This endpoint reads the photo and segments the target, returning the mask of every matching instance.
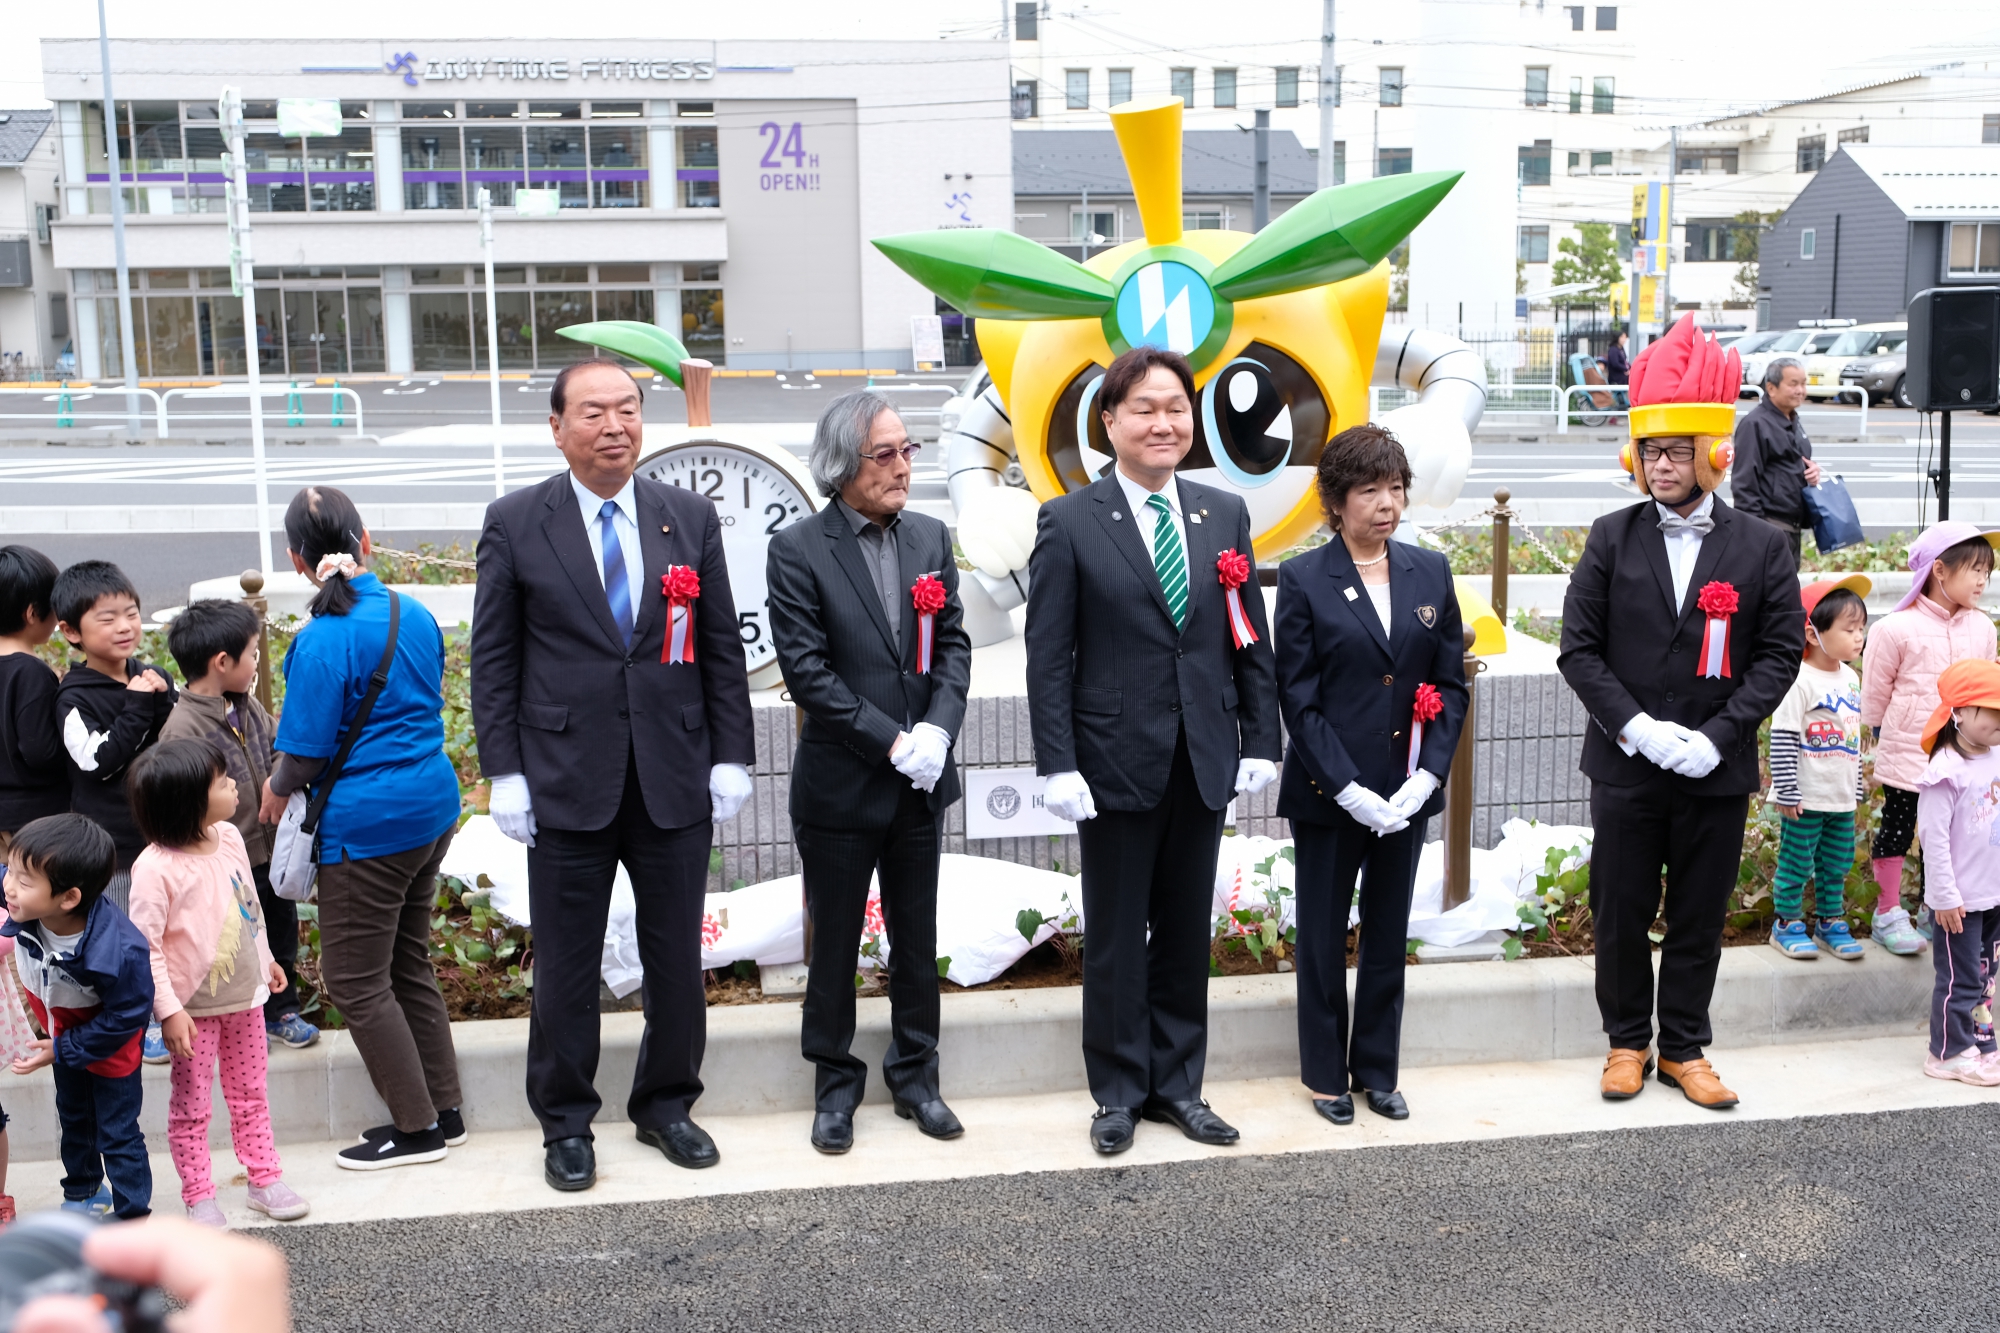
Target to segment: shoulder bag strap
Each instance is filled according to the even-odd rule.
[[[388,636],[383,655],[340,746],[319,783],[319,790],[310,802],[300,830],[308,835],[315,833],[334,785],[359,735],[368,721],[374,706],[388,679],[398,639],[400,599],[391,589]]]

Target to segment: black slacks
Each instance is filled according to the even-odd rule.
[[[1079,825],[1085,929],[1082,1041],[1087,1078],[1099,1106],[1137,1108],[1152,1100],[1181,1101],[1199,1098],[1205,1069],[1208,982],[1215,867],[1225,811],[1208,808],[1199,792],[1183,733],[1176,747],[1166,791],[1159,805],[1141,812],[1105,811]]]
[[[1712,1041],[1709,1008],[1721,953],[1720,935],[1737,876],[1749,797],[1687,795],[1663,773],[1635,787],[1593,783],[1591,800],[1594,834],[1590,871],[1590,889],[1596,949],[1596,995],[1611,1047],[1643,1051],[1652,1041],[1656,991],[1648,933],[1657,915],[1665,924],[1656,988],[1660,1058],[1680,1062],[1698,1058]]]
[[[1384,838],[1351,819],[1333,826],[1295,822],[1298,1022],[1303,1082],[1312,1090],[1334,1096],[1354,1089],[1397,1090],[1409,912],[1425,820]],[[1347,989],[1345,941],[1357,877],[1360,881],[1359,952],[1351,1029]]]
[[[627,1107],[630,1120],[640,1128],[659,1128],[685,1121],[703,1086],[698,1075],[705,1048],[706,1001],[699,944],[713,826],[707,822],[666,830],[651,823],[637,780],[637,758],[628,757],[627,777],[618,814],[605,828],[586,832],[540,827],[528,857],[535,973],[525,1082],[529,1101],[548,1142],[570,1137],[592,1137],[591,1122],[603,1102],[594,1086],[600,1050],[599,994],[603,945],[616,866],[624,863],[634,888],[638,947],[644,975],[642,994],[646,1023]]]
[[[814,933],[802,1022],[802,1054],[816,1066],[815,1101],[817,1110],[851,1112],[863,1100],[868,1066],[849,1052],[856,1027],[855,962],[864,927],[871,876],[880,872],[882,920],[888,943],[892,1036],[884,1064],[884,1079],[898,1103],[920,1103],[940,1097],[937,1063],[940,1007],[936,952],[940,832],[926,794],[912,787],[903,792],[891,824],[882,830],[864,830],[795,824],[809,915]]]

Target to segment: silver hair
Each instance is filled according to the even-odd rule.
[[[1788,368],[1799,368],[1804,375],[1804,366],[1799,358],[1787,355],[1775,357],[1766,364],[1761,382],[1762,386],[1767,390],[1772,386],[1782,383],[1784,370]]]
[[[808,457],[808,467],[813,480],[825,497],[832,498],[839,495],[858,473],[874,420],[883,412],[897,410],[885,395],[868,390],[862,390],[838,397],[829,405],[817,424]]]

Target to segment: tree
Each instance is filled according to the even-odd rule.
[[[1732,257],[1739,261],[1739,267],[1733,279],[1733,298],[1745,302],[1754,302],[1757,295],[1760,236],[1775,223],[1781,213],[1747,210],[1734,215]]]
[[[1556,299],[1558,305],[1593,306],[1602,301],[1609,289],[1626,281],[1625,265],[1618,256],[1613,226],[1608,223],[1586,222],[1578,224],[1575,237],[1563,237],[1556,246],[1558,256],[1552,264],[1551,281],[1556,286],[1587,282],[1592,284],[1592,289]]]

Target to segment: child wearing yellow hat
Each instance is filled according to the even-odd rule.
[[[2000,665],[1990,660],[1964,660],[1951,664],[1937,678],[1939,702],[1920,737],[1931,762],[1918,783],[1917,823],[1925,864],[1925,899],[1937,927],[1932,942],[1936,979],[1930,1013],[1930,1042],[1924,1070],[1928,1076],[1983,1086],[2000,1085],[2000,1052],[1996,1051],[1993,1023],[1996,966],[2000,960],[2000,764]]]

